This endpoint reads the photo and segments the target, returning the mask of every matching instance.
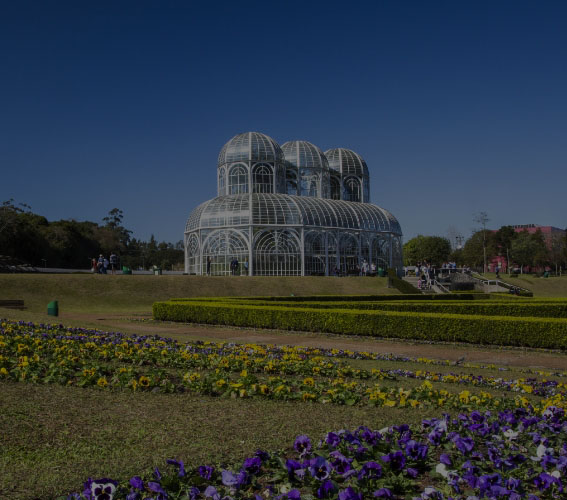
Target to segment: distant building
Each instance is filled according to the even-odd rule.
[[[552,226],[543,226],[535,224],[525,224],[521,225],[512,225],[516,233],[527,231],[528,233],[533,234],[540,230],[549,249],[551,247],[552,239],[555,235],[564,236],[566,232],[565,230]],[[489,264],[489,271],[495,272],[497,267],[503,272],[507,272],[507,262],[505,254],[504,256],[497,256],[492,259]],[[513,269],[513,264],[511,261],[511,266]],[[528,267],[527,269],[528,273],[530,270]],[[492,231],[496,233],[496,230]]]

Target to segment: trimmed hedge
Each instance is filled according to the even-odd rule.
[[[310,296],[267,296],[215,297],[172,298],[171,301],[193,301],[224,302],[228,300],[256,301],[260,300],[274,302],[284,301],[297,302],[315,302],[331,301],[340,302],[373,301],[390,301],[421,300],[425,301],[480,300],[491,298],[491,294],[483,293],[434,294],[423,294],[419,293],[410,295],[332,295]],[[518,297],[510,297],[514,300]],[[503,296],[502,299],[507,298],[507,296]]]
[[[163,320],[251,327],[375,336],[385,338],[396,338],[441,341],[452,341],[498,345],[566,349],[567,345],[567,321],[563,319],[547,318],[526,318],[425,313],[336,309],[330,310],[310,308],[211,303],[194,301],[190,302],[170,301],[153,303],[153,317],[158,320]]]
[[[567,302],[557,303],[527,303],[523,301],[518,302],[458,301],[449,302],[399,301],[368,301],[346,302],[314,302],[310,302],[306,307],[320,309],[379,310],[405,312],[455,314],[490,316],[504,316],[527,317],[567,318]],[[264,306],[299,307],[296,302],[284,300],[274,302],[259,300],[253,302],[253,305]],[[234,304],[251,305],[249,301],[242,301],[238,299],[229,299],[221,303],[228,304]]]
[[[410,295],[421,294],[421,292],[414,286],[410,283],[399,278],[396,274],[395,270],[389,267],[388,272],[388,276],[389,286],[392,286],[405,295]]]

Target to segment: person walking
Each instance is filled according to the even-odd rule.
[[[207,257],[206,271],[207,275],[210,275],[211,273],[211,257]]]
[[[110,256],[110,262],[111,274],[113,275],[116,273],[118,262],[117,256],[113,251]]]
[[[102,274],[103,272],[104,258],[102,254],[100,254],[97,263],[97,272],[98,274]]]

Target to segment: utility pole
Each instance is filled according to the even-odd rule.
[[[486,244],[486,225],[490,220],[486,212],[479,212],[474,219],[475,222],[481,224],[483,231],[483,260],[484,264],[483,269],[483,273],[487,273],[487,267]]]

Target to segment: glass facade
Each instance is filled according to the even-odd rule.
[[[235,274],[230,264],[236,259],[239,263],[237,275],[309,275],[356,274],[364,261],[380,267],[392,267],[402,270],[402,233],[399,223],[388,211],[369,203],[369,178],[367,164],[358,154],[350,150],[339,148],[323,152],[316,146],[306,141],[289,141],[281,147],[271,138],[258,132],[248,132],[234,137],[222,148],[217,165],[218,197],[201,204],[190,213],[185,230],[185,267],[187,273],[224,275]]]

